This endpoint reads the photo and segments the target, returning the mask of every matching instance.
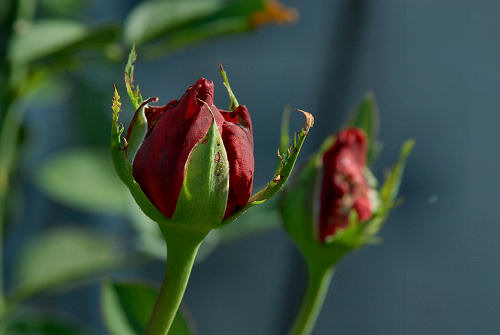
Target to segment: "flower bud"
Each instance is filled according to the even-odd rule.
[[[338,133],[336,137],[328,138],[317,153],[312,157],[280,199],[280,209],[285,229],[309,260],[319,259],[334,265],[346,252],[360,247],[365,243],[373,241],[390,211],[394,207],[406,159],[415,143],[411,140],[404,143],[398,162],[393,167],[380,188],[376,190],[377,182],[366,165],[369,144],[365,133],[361,128],[351,127]]]
[[[162,214],[168,218],[178,218],[182,216],[189,216],[192,220],[198,217],[217,216],[207,220],[221,222],[247,203],[252,191],[254,167],[252,124],[248,110],[243,106],[239,106],[232,112],[220,110],[213,104],[214,94],[213,83],[201,77],[179,100],[173,100],[163,106],[149,106],[149,99],[137,110],[127,132],[127,156],[132,165],[133,177],[144,193]],[[179,211],[189,211],[188,214]]]
[[[338,229],[347,227],[351,210],[355,210],[360,221],[365,221],[371,218],[374,206],[370,201],[370,192],[374,192],[370,188],[364,175],[366,165],[367,143],[365,132],[358,128],[352,128],[339,132],[334,143],[322,156],[323,169],[322,174],[318,230],[320,242],[324,242],[336,233]]]

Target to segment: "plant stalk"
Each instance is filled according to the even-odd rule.
[[[320,264],[313,262],[308,262],[308,282],[306,292],[299,312],[296,317],[293,325],[289,333],[291,335],[307,335],[312,332],[322,306],[330,283],[334,272],[333,266],[326,264]]]
[[[162,228],[167,245],[167,262],[165,276],[152,314],[145,330],[145,335],[167,335],[176,315],[186,288],[196,255],[206,233],[187,234],[177,231],[166,231]]]

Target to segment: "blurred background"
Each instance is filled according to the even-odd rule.
[[[299,159],[299,166],[321,143],[324,137],[341,129],[348,115],[371,89],[374,93],[380,110],[382,151],[372,168],[378,179],[396,161],[402,141],[413,137],[417,144],[408,161],[400,193],[405,202],[392,213],[381,233],[383,244],[365,247],[345,257],[338,267],[313,334],[496,334],[500,328],[500,283],[498,199],[500,160],[491,149],[498,140],[500,69],[500,3],[489,1],[445,0],[441,1],[363,0],[321,1],[283,0],[283,8],[267,1],[188,1],[172,9],[173,0],[151,1],[18,0],[0,3],[2,82],[0,157],[0,179],[3,225],[3,281],[8,301],[16,308],[9,334],[77,334],[107,334],[99,309],[103,280],[139,278],[159,283],[164,273],[163,250],[154,225],[138,212],[112,170],[108,155],[112,86],[116,82],[123,101],[123,120],[129,120],[132,114],[123,83],[123,71],[132,40],[136,40],[138,55],[135,77],[144,97],[159,96],[161,105],[179,96],[201,76],[215,82],[215,105],[225,109],[229,101],[219,78],[218,63],[222,61],[238,100],[249,108],[254,125],[256,189],[273,177],[281,116],[285,104],[311,112],[317,118]],[[279,220],[271,205],[268,209],[248,216],[260,224],[240,223],[243,228],[210,235],[194,268],[184,300],[200,334],[285,334],[297,311],[306,285],[305,263],[279,224]],[[292,112],[292,130],[303,123],[301,114]]]

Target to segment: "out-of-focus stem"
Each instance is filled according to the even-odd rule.
[[[315,324],[324,301],[334,270],[330,265],[310,263],[308,266],[308,283],[305,295],[299,312],[296,317],[293,325],[289,333],[291,335],[307,335],[311,333]]]

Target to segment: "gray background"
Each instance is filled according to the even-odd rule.
[[[294,26],[265,28],[248,35],[221,39],[174,53],[159,61],[139,61],[136,75],[145,96],[159,95],[162,104],[179,95],[200,76],[216,81],[216,104],[222,107],[228,102],[218,76],[218,61],[224,64],[239,102],[248,106],[253,119],[255,137],[256,185],[263,185],[273,174],[281,113],[285,104],[311,112],[316,116],[315,126],[305,146],[303,158],[317,148],[325,136],[338,130],[349,112],[369,89],[374,91],[381,111],[381,138],[384,148],[373,169],[380,179],[384,169],[396,160],[401,142],[409,138],[416,138],[416,147],[409,160],[401,192],[406,202],[394,211],[381,233],[384,243],[367,247],[346,257],[339,265],[314,332],[318,334],[497,334],[500,329],[500,281],[498,205],[499,178],[498,131],[500,96],[500,2],[456,0],[330,1],[290,1],[285,4],[297,7],[302,15]],[[195,267],[185,298],[202,334],[284,334],[298,308],[305,284],[305,266],[294,246],[282,230],[277,229],[236,243],[221,246],[206,260]],[[66,101],[56,110],[30,109],[32,126],[44,140],[31,153],[33,160],[41,159],[49,152],[73,145]],[[32,209],[25,219],[32,227],[82,218],[97,226],[105,224],[118,234],[129,234],[120,220],[75,213],[52,202],[35,190],[27,190]],[[44,298],[47,306],[63,308],[100,328],[97,283],[70,294]],[[133,3],[116,3],[96,2],[93,17],[101,20],[122,18]],[[121,80],[121,63],[118,69],[91,73],[106,92],[111,82]],[[160,280],[163,274],[163,264],[152,263],[134,274]],[[18,239],[8,245],[11,256],[29,228],[16,228]],[[303,122],[298,113],[294,117],[294,127]],[[58,121],[49,125],[45,120],[49,117]]]

